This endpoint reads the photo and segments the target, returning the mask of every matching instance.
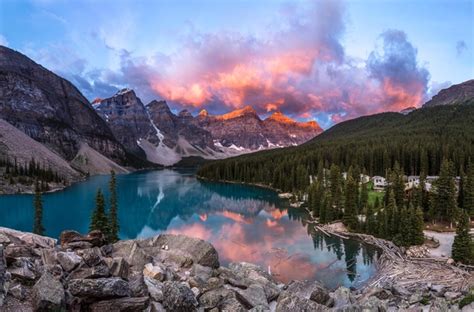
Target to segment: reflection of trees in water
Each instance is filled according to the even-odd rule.
[[[360,247],[360,243],[358,241],[352,240],[343,240],[345,254],[345,258],[347,273],[347,275],[350,281],[353,282],[357,275],[357,257],[359,254]]]

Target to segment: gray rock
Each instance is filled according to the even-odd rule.
[[[435,295],[440,297],[444,295],[445,291],[446,291],[445,286],[437,284],[433,285],[429,288],[434,292]]]
[[[35,311],[58,311],[63,308],[64,304],[65,296],[63,285],[50,274],[47,272],[45,272],[38,281],[33,287],[32,294],[32,300]]]
[[[444,293],[444,298],[445,296],[446,300],[451,301],[456,299],[460,297],[461,297],[462,294],[459,292],[454,292],[448,291]]]
[[[269,312],[272,310],[268,307],[270,306],[259,306],[261,305],[254,307],[253,308],[248,311],[250,312]]]
[[[289,293],[285,296],[280,298],[279,296],[277,304],[275,311],[278,312],[294,312],[298,311],[305,312],[329,311],[329,308],[328,308],[313,301],[308,299],[306,299],[291,293]]]
[[[152,301],[150,304],[148,312],[167,312],[161,303]]]
[[[148,306],[149,302],[149,297],[132,297],[130,298],[122,298],[100,301],[92,304],[89,308],[91,312],[117,312],[115,311],[141,312],[145,310]]]
[[[347,305],[340,307],[334,309],[334,311],[339,312],[362,312],[363,310],[361,306],[356,304],[351,304],[353,305]]]
[[[329,295],[329,293],[323,286],[318,283],[313,283],[311,295],[310,293],[310,300],[315,301],[315,302],[320,304],[327,305],[328,301],[332,298]]]
[[[462,312],[470,312],[474,311],[474,302],[472,303],[470,303],[470,304],[463,307],[461,311]]]
[[[7,265],[6,260],[4,254],[4,249],[3,245],[0,244],[0,307],[2,306],[5,298],[7,294],[7,291],[9,287],[9,272],[7,275]]]
[[[276,284],[272,276],[265,271],[260,267],[254,264],[243,262],[238,263],[232,263],[228,265],[230,269],[238,278],[243,279],[249,280],[251,284],[260,284],[264,289],[268,302],[269,302],[277,298],[281,291]]]
[[[69,272],[76,268],[81,262],[82,260],[83,259],[74,252],[58,252],[57,255],[57,259],[60,264],[65,271]]]
[[[72,295],[79,297],[108,298],[106,297],[124,297],[130,295],[130,289],[129,284],[125,281],[119,278],[114,277],[112,278],[84,279],[76,279],[69,281],[68,288]]]
[[[166,269],[161,265],[154,265],[151,263],[147,263],[143,269],[143,273],[144,277],[148,277],[155,280],[162,281],[165,279],[166,273]]]
[[[107,264],[109,268],[111,276],[120,277],[124,279],[127,279],[129,274],[129,265],[127,261],[121,257],[116,257],[112,259],[110,258],[105,258],[109,260],[107,260]]]
[[[193,293],[190,288],[180,283],[167,281],[163,286],[163,295],[164,297],[163,302],[163,306],[168,310],[172,311],[181,312],[196,311],[196,307],[199,305]]]
[[[155,279],[145,276],[144,279],[145,284],[148,290],[150,297],[154,300],[158,302],[162,302],[163,300],[163,283],[160,282]]]
[[[363,312],[386,312],[388,308],[388,307],[387,303],[381,300],[374,296],[370,296],[367,300],[362,302],[359,307],[361,307]]]
[[[316,302],[320,304],[327,305],[327,304],[331,298],[328,291],[318,282],[314,281],[292,281],[287,285],[285,289],[279,296],[285,296],[289,294],[293,294],[305,299],[309,299]]]
[[[102,253],[99,247],[95,247],[91,248],[85,249],[78,251],[78,253],[82,258],[87,265],[91,267],[95,266],[101,263],[102,261]]]
[[[161,234],[153,239],[152,243],[155,247],[164,245],[168,246],[169,250],[179,250],[187,254],[192,258],[193,262],[201,265],[210,267],[215,268],[219,267],[219,261],[218,254],[214,247],[209,243],[205,241],[200,239],[192,238],[182,235]]]
[[[25,258],[35,258],[40,256],[33,247],[25,245],[9,245],[4,248],[4,255],[8,263],[9,262],[13,261],[16,259],[24,257]]]
[[[334,307],[337,307],[335,308],[346,306],[355,303],[355,300],[351,293],[351,292],[348,288],[344,287],[339,287],[333,294],[332,292],[332,297],[334,300]]]
[[[11,241],[8,236],[2,233],[0,233],[0,245],[6,246],[7,245],[11,243]]]
[[[129,285],[131,292],[131,296],[136,297],[148,296],[148,290],[146,285],[144,279],[143,275],[139,272],[135,272],[128,276],[129,277],[128,282],[129,280]]]
[[[19,284],[18,284],[13,286],[8,289],[8,294],[19,300],[24,300],[27,294],[26,288],[23,285]]]
[[[444,298],[435,298],[435,299],[432,303],[429,310],[431,312],[448,312],[449,310],[448,304]]]
[[[415,292],[409,297],[408,301],[410,304],[414,304],[419,302],[423,299],[423,295],[419,292]]]
[[[18,245],[27,245],[31,247],[48,248],[52,248],[56,246],[57,240],[52,238],[47,237],[31,233],[19,231],[3,227],[0,227],[0,234],[7,236],[10,241]]]
[[[402,286],[398,285],[393,285],[392,290],[393,294],[404,297],[408,297],[412,295],[412,293]]]
[[[26,258],[18,258],[9,266],[7,270],[11,275],[13,279],[17,279],[21,282],[28,283],[36,279],[36,271],[34,263],[30,259]]]
[[[249,309],[257,306],[261,306],[268,307],[268,303],[265,292],[262,286],[258,284],[253,284],[246,289],[232,288],[235,292],[238,300],[243,303],[245,307],[249,308]]]
[[[235,293],[231,290],[223,287],[220,287],[204,292],[199,298],[200,307],[209,310],[217,307],[221,307],[224,302],[231,298],[235,299],[236,297]]]
[[[226,312],[244,312],[248,310],[236,299],[237,298],[232,297],[222,301],[218,308],[219,311]],[[267,311],[265,310],[253,310],[259,308],[254,308],[248,311]]]
[[[120,241],[114,244],[113,245],[113,249],[112,253],[113,257],[120,257],[126,260],[129,265],[131,270],[138,271],[141,273],[145,264],[152,262],[152,256],[146,254],[142,248],[140,248],[136,241],[129,240],[127,241]]]
[[[43,264],[48,265],[55,265],[58,263],[57,258],[57,250],[52,248],[48,248],[50,249],[41,249],[41,258],[43,262]]]
[[[70,273],[68,277],[70,280],[75,279],[88,279],[95,278],[108,277],[111,275],[109,269],[105,264],[101,264],[97,266],[91,268],[84,264],[82,265],[81,265]]]

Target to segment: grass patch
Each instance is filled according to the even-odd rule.
[[[472,293],[470,293],[462,299],[459,303],[459,308],[461,309],[465,306],[469,305],[470,303],[474,302],[474,294]]]
[[[383,191],[374,191],[373,188],[373,182],[371,181],[367,183],[368,193],[368,203],[372,205],[375,203],[377,197],[379,200],[380,204],[382,204],[384,195],[386,193]]]

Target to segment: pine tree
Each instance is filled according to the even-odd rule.
[[[112,169],[111,176],[109,184],[110,200],[109,223],[109,233],[108,242],[113,243],[119,240],[118,234],[119,232],[118,209],[118,204],[116,186],[116,178],[115,173]]]
[[[109,234],[108,219],[105,210],[105,202],[104,197],[101,190],[99,189],[98,189],[96,197],[96,206],[91,218],[91,222],[89,227],[89,231],[98,230],[100,230],[107,238],[108,232]]]
[[[375,235],[377,231],[376,227],[377,227],[376,219],[375,218],[373,206],[370,204],[368,204],[366,210],[366,227],[365,229],[368,234]]]
[[[397,214],[397,207],[393,190],[389,192],[388,199],[388,203],[386,207],[385,208],[385,214],[387,222],[386,226],[386,238],[391,239],[392,239],[396,231],[396,226],[397,222],[396,222],[395,218]]]
[[[415,209],[411,206],[410,213],[410,225],[411,223],[410,230],[410,245],[420,245],[424,243],[424,232],[423,234],[424,227],[423,212],[421,208],[419,207]]]
[[[451,226],[456,217],[457,208],[456,193],[456,189],[453,174],[452,165],[449,161],[445,159],[442,163],[439,177],[435,184],[435,191],[432,198],[432,209],[431,214],[433,218],[437,221],[444,221],[449,222]]]
[[[43,211],[42,196],[40,191],[38,182],[36,182],[35,188],[35,192],[33,204],[34,208],[34,220],[33,233],[40,235],[44,235],[44,228],[42,222],[43,215]]]
[[[344,224],[352,230],[356,230],[358,225],[357,218],[357,206],[358,202],[357,193],[358,183],[356,182],[351,174],[351,170],[350,169],[347,178],[345,194],[344,211],[343,220]]]
[[[463,186],[463,208],[468,214],[471,218],[474,218],[474,163],[471,162],[468,166],[464,185]]]
[[[472,238],[469,233],[469,218],[467,213],[464,210],[461,214],[457,227],[456,234],[452,247],[452,258],[456,261],[462,262],[467,264],[474,263],[473,242]]]
[[[359,211],[363,211],[366,209],[368,201],[368,192],[367,183],[362,183],[360,195]]]

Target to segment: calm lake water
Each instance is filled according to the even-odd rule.
[[[341,285],[358,287],[375,273],[373,261],[377,255],[376,249],[353,240],[345,240],[325,236],[306,224],[306,216],[303,211],[289,207],[288,202],[279,198],[276,193],[270,190],[243,185],[203,182],[196,179],[191,171],[160,170],[117,176],[119,203],[120,235],[122,239],[153,236],[162,232],[180,233],[210,241],[218,249],[221,265],[234,261],[244,261],[256,263],[267,269],[280,281],[287,282],[293,279],[319,280],[331,288]],[[91,213],[94,206],[96,189],[101,188],[107,194],[108,176],[95,176],[84,182],[76,184],[63,191],[44,195],[44,225],[47,236],[58,237],[62,230],[73,229],[83,233],[87,232]],[[33,222],[32,195],[0,195],[0,225],[24,231],[31,231]]]

